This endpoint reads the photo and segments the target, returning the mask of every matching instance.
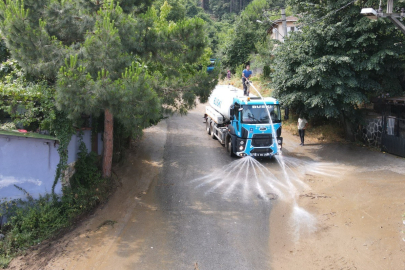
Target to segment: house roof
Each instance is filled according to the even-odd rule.
[[[292,16],[288,16],[287,18],[286,16],[286,21],[289,22],[296,22],[298,21],[298,17]],[[275,21],[274,20],[273,24],[277,24],[282,22],[282,19],[279,19]]]
[[[282,19],[279,19],[275,21],[274,20],[270,27],[267,31],[268,34],[272,32],[273,28],[276,27],[282,23]],[[286,18],[286,22],[297,22],[299,20],[298,17],[294,16],[289,16],[287,17]]]

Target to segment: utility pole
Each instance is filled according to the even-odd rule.
[[[282,24],[283,30],[283,42],[285,42],[285,38],[286,40],[288,34],[287,31],[287,23],[286,18],[285,9],[283,6],[281,9]],[[285,112],[284,119],[287,120],[289,119],[289,107],[287,106],[283,109],[285,109]]]
[[[286,18],[285,9],[283,6],[281,9],[281,16],[283,31],[283,42],[284,40],[287,36],[287,25]]]

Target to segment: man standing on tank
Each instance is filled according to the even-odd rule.
[[[242,81],[244,93],[245,96],[249,96],[249,95],[246,83],[245,82],[250,79],[252,75],[252,71],[250,70],[250,66],[249,63],[243,71],[242,74]]]

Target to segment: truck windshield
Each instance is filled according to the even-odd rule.
[[[252,124],[263,123],[268,124],[269,122],[269,118],[268,113],[266,109],[266,107],[263,103],[263,105],[245,105],[243,106],[242,115],[242,123],[248,123]],[[272,120],[273,123],[280,123],[281,121],[281,116],[280,109],[279,105],[267,105],[267,107],[270,113]]]

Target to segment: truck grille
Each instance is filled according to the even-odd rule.
[[[256,148],[250,151],[251,154],[259,154],[268,153],[272,153],[273,151],[272,149],[268,148]]]
[[[272,136],[269,134],[254,134],[252,140],[252,146],[255,147],[267,147],[272,145]]]
[[[272,155],[273,151],[272,149],[268,148],[256,148],[251,151],[250,150],[250,155],[254,157],[268,157]]]

